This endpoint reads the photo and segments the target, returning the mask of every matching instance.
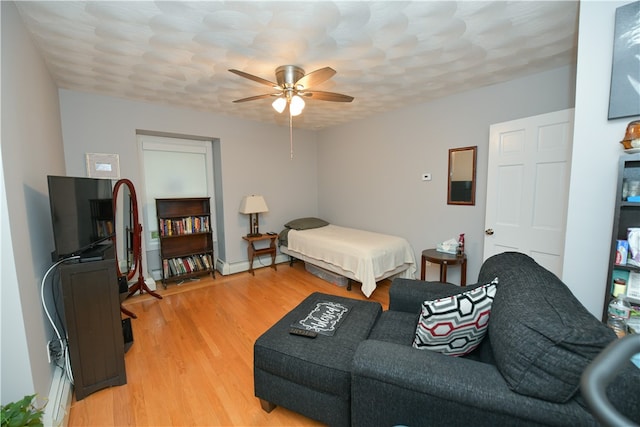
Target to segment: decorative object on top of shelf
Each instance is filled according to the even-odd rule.
[[[619,118],[640,115],[640,79],[638,73],[640,65],[640,38],[638,34],[640,30],[640,1],[636,1],[617,8],[615,17],[614,40],[608,120]]]
[[[250,196],[245,196],[241,202],[239,210],[239,213],[249,215],[250,227],[250,231],[247,237],[257,237],[262,235],[259,231],[259,213],[263,213],[268,212],[268,207],[262,195],[252,195]]]
[[[636,120],[629,123],[626,129],[624,139],[620,142],[627,150],[636,148],[640,148],[640,120]],[[640,97],[639,100],[640,103]]]
[[[87,153],[86,153],[86,162],[87,176],[93,178],[100,178],[119,179],[120,177],[119,162],[119,154]]]

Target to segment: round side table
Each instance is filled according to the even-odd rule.
[[[426,272],[426,262],[428,262],[440,265],[440,282],[446,282],[447,268],[450,265],[461,265],[461,286],[466,286],[466,269],[467,259],[465,254],[459,257],[457,255],[439,252],[435,249],[427,249],[422,251],[421,264],[421,280],[425,280]]]

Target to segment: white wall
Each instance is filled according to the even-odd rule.
[[[46,174],[64,174],[64,164],[58,93],[39,54],[32,43],[12,2],[1,2],[1,85],[2,89],[1,128],[3,173],[7,205],[1,212],[2,230],[1,337],[1,403],[18,400],[27,394],[37,393],[41,397],[48,396],[53,367],[47,362],[46,343],[54,335],[45,319],[39,296],[41,278],[51,263],[53,240],[50,218]],[[7,213],[10,227],[6,227]]]
[[[576,100],[572,165],[563,275],[563,279],[590,312],[600,318],[602,313],[607,276],[615,201],[618,160],[623,148],[619,141],[623,138],[627,124],[638,117],[611,120],[607,120],[611,70],[615,13],[616,8],[630,2],[626,1],[595,1],[581,2],[580,8],[578,66],[576,81]]]
[[[186,109],[125,100],[112,97],[60,90],[60,100],[67,174],[73,176],[86,176],[85,153],[112,153],[119,154],[121,177],[130,179],[138,190],[141,181],[136,136],[136,129],[219,139],[221,148],[222,184],[224,211],[226,262],[230,264],[247,261],[246,244],[240,237],[248,233],[248,217],[237,212],[243,195],[260,194],[264,196],[270,211],[260,216],[261,231],[280,231],[283,224],[293,216],[317,215],[317,202],[316,132],[294,129],[294,160],[290,160],[290,149],[288,128]],[[247,105],[247,108],[271,108],[267,105]],[[146,210],[140,199],[138,208]]]
[[[402,236],[409,240],[414,249],[418,263],[422,249],[433,248],[438,243],[465,233],[465,247],[468,258],[467,281],[474,284],[482,263],[489,128],[491,124],[573,107],[574,67],[563,67],[502,84],[491,86],[368,118],[322,132],[318,143],[319,202],[320,216],[332,222]],[[478,145],[476,206],[446,205],[448,149]],[[455,283],[459,281],[459,268],[450,268],[446,279]],[[438,266],[427,268],[427,280],[438,280]],[[432,181],[421,181],[422,173],[432,173]]]

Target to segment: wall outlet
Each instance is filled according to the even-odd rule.
[[[425,181],[429,181],[433,178],[432,177],[430,173],[424,173],[426,174],[422,174],[422,180]]]

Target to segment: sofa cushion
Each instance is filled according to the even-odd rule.
[[[447,355],[460,356],[471,352],[479,345],[486,333],[492,302],[496,292],[497,278],[490,283],[462,293],[448,297],[423,302],[420,318],[416,328],[413,346],[418,349],[436,351]]]
[[[419,317],[418,313],[408,313],[400,311],[387,310],[382,313],[372,330],[368,338],[370,339],[408,346],[412,344],[415,336],[416,326]]]
[[[494,300],[488,331],[496,364],[512,391],[525,395],[563,404],[574,396],[579,387],[580,377],[586,367],[615,337],[614,333],[590,313],[573,295],[566,285],[553,274],[536,263],[529,257],[523,254],[512,254],[497,255],[486,261],[499,266],[502,255],[509,266],[499,273],[500,289]]]

